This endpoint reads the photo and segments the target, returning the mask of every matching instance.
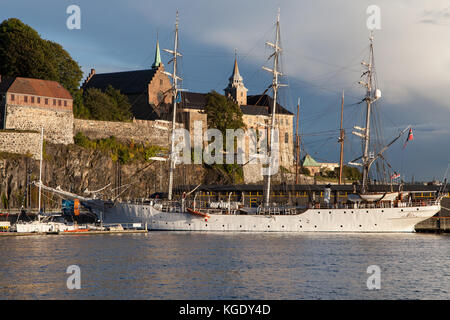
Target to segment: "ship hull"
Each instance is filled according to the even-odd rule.
[[[162,212],[150,205],[145,205],[120,203],[105,210],[104,223],[145,223],[149,230],[187,231],[240,232],[375,232],[415,232],[414,225],[435,215],[441,209],[440,205],[411,207],[378,208],[364,209],[309,209],[301,214],[293,215],[240,215],[212,214],[207,218],[181,212]]]

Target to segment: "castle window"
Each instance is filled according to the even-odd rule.
[[[14,101],[15,100],[15,96],[16,95],[12,94],[11,94],[10,98],[11,96],[11,101]]]
[[[61,106],[61,100],[58,100],[58,106]]]
[[[56,99],[53,99],[53,106],[56,106]]]
[[[289,141],[289,134],[287,133],[285,133],[285,143],[288,143]]]
[[[45,98],[45,104],[48,105],[48,98]]]
[[[67,101],[64,101],[64,106],[67,107]]]
[[[164,85],[163,84],[163,79],[160,79],[160,86]]]
[[[31,103],[34,103],[34,97],[31,97]]]
[[[26,96],[24,96],[24,102],[27,103],[28,101],[28,97]]]
[[[37,103],[40,103],[41,101],[40,97],[37,98]]]

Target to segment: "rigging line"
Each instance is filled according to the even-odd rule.
[[[336,71],[329,77],[321,83],[318,87],[322,87],[324,83],[328,82],[333,78],[340,74],[340,72],[342,72],[345,67],[341,67]],[[353,61],[360,58],[362,52],[367,50],[366,47],[364,49],[360,51],[356,57],[351,60],[352,61]],[[354,62],[351,63],[354,64]],[[350,94],[349,96],[351,96]],[[359,66],[359,63],[358,64]]]
[[[332,89],[318,85],[313,84],[307,81],[296,78],[295,79],[294,77],[292,81],[297,83],[300,86],[297,88],[302,88],[306,87],[307,88],[309,87],[325,91],[331,92],[335,94],[340,94],[342,93],[341,89]],[[360,98],[358,97],[350,94],[347,94],[345,95],[353,98]],[[300,83],[304,83],[303,87]]]
[[[256,41],[254,46],[249,50],[248,50],[241,56],[240,54],[239,59],[240,62],[244,62],[250,57],[250,53],[257,47],[261,44],[262,40],[267,38],[267,34],[273,29],[273,26],[272,26],[265,31],[262,37]],[[216,90],[217,91],[223,80],[221,79],[227,79],[227,75],[225,73],[224,76],[220,78],[221,80],[214,86],[214,90]],[[227,74],[229,74],[228,71]],[[259,72],[259,67],[258,70]]]
[[[307,59],[315,61],[322,64],[337,68],[338,70],[347,68],[349,68],[344,66],[344,67],[322,60],[319,59],[315,57],[310,56],[297,52],[296,53],[294,52],[296,56],[302,56]],[[360,58],[364,52],[366,52],[368,47],[366,44],[359,52],[355,57],[349,60],[350,62],[346,65],[351,65],[355,60],[360,59]],[[360,70],[356,70],[355,68],[355,72],[360,72]],[[296,50],[291,50],[294,51]],[[358,64],[359,66],[359,61]]]

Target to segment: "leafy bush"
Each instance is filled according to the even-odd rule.
[[[114,121],[130,121],[132,117],[131,106],[126,95],[121,94],[119,90],[113,88],[112,86],[108,86],[105,92],[95,88],[88,89],[84,94],[82,103],[78,101],[77,111],[77,115],[95,120]]]
[[[158,146],[143,144],[136,144],[132,141],[128,143],[119,142],[114,136],[108,138],[92,140],[87,137],[80,132],[75,135],[74,140],[75,144],[84,148],[109,152],[113,161],[119,161],[123,164],[129,163],[135,160],[138,161],[149,161],[149,158],[155,156],[164,150]]]

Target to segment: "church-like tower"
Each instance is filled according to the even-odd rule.
[[[156,47],[154,63],[153,62],[152,67],[153,69],[157,69],[161,66],[163,66],[161,59],[159,44],[159,40],[157,40]]]
[[[239,72],[237,61],[237,55],[235,52],[235,59],[233,72],[230,78],[229,77],[229,82],[228,86],[224,90],[226,96],[231,98],[236,101],[238,105],[247,105],[247,93],[248,89],[244,86],[242,77]]]

